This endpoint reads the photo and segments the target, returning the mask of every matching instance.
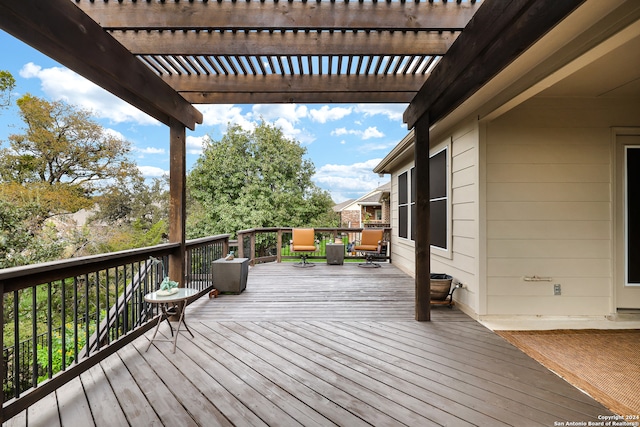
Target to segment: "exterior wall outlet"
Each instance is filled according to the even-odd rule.
[[[561,284],[554,284],[554,295],[561,295]]]

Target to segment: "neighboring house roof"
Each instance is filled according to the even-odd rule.
[[[387,182],[357,199],[352,201],[348,205],[344,206],[342,210],[359,210],[361,206],[377,206],[382,204],[382,199],[385,193],[389,193],[391,188],[391,182]]]
[[[341,212],[345,207],[349,205],[355,201],[355,199],[349,199],[333,206],[333,208],[332,208],[334,212]]]

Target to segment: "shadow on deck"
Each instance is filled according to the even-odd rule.
[[[149,333],[55,392],[7,424],[18,425],[44,425],[117,426],[121,425],[280,426],[296,425],[389,426],[475,425],[480,426],[554,426],[556,422],[579,422],[598,421],[598,415],[612,415],[608,410],[537,363],[501,338],[456,309],[433,307],[431,322],[414,322],[414,280],[387,263],[381,269],[361,269],[354,265],[334,266],[320,265],[310,269],[297,269],[286,263],[258,265],[250,270],[246,291],[239,295],[223,295],[214,299],[202,298],[187,307],[187,319],[196,339],[181,335],[175,356],[170,351],[171,343],[154,343],[146,353]],[[164,335],[170,334],[166,323],[159,329]]]

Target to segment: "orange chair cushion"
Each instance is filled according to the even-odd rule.
[[[294,251],[316,251],[315,240],[315,232],[313,228],[309,228],[307,229],[292,229],[292,238],[291,249]]]
[[[365,251],[378,251],[379,248],[379,244],[383,237],[383,230],[363,229],[361,237],[361,243],[353,248],[356,250]]]

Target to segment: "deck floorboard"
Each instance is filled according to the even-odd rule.
[[[196,338],[181,334],[175,355],[170,342],[154,342],[146,352],[151,332],[121,350],[5,424],[9,426],[37,425],[132,426],[429,426],[552,426],[557,422],[596,422],[599,415],[612,415],[610,411],[545,368],[494,333],[455,308],[433,307],[431,323],[414,321],[414,280],[387,263],[381,269],[362,269],[354,265],[334,266],[321,265],[306,269],[275,263],[251,267],[246,290],[238,295],[225,294],[213,299],[203,297],[187,307],[187,321]],[[158,332],[168,339],[169,329],[165,322]]]

